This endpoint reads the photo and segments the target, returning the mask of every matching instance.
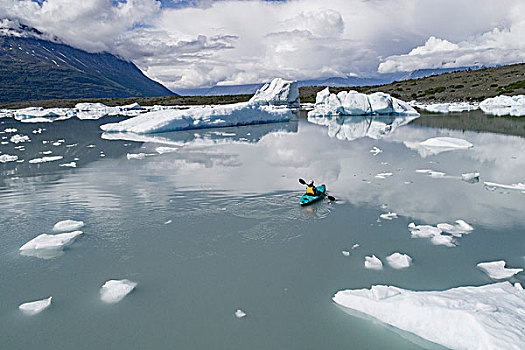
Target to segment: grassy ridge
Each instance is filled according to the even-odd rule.
[[[329,88],[333,92],[337,92],[351,89],[366,93],[381,91],[406,101],[416,100],[420,102],[480,101],[486,98],[502,94],[512,95],[525,94],[525,63],[468,71],[461,71],[423,78],[396,82],[384,85],[360,87],[343,87]],[[0,108],[22,108],[31,106],[54,107],[72,107],[79,102],[100,102],[109,106],[122,105],[137,102],[142,105],[183,105],[236,103],[249,100],[252,95],[228,95],[224,96],[177,96],[155,97],[114,98],[73,99],[65,100],[61,99],[38,101],[30,101],[7,103],[0,103]],[[300,87],[300,102],[315,102],[315,95],[325,87]]]

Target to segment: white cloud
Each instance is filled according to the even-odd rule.
[[[40,5],[30,0],[0,0],[0,16],[13,17],[59,37],[70,44],[91,51],[107,50],[133,61],[152,78],[159,80],[172,88],[188,88],[221,84],[240,84],[261,82],[277,76],[295,79],[306,79],[347,75],[369,76],[381,72],[390,72],[422,68],[501,63],[523,61],[525,27],[523,18],[524,6],[520,0],[444,0],[440,1],[418,0],[295,0],[280,2],[230,0],[218,1],[172,1],[176,7],[161,7],[158,0],[129,0],[116,3],[110,0],[46,0]],[[177,7],[181,2],[192,6]]]

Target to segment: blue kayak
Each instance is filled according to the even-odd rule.
[[[305,194],[301,196],[299,203],[302,207],[303,206],[313,203],[322,199],[326,196],[326,186],[324,185],[319,185],[321,186],[316,186],[317,193],[321,193],[317,196],[313,196],[307,195]]]

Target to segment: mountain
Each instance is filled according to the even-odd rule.
[[[58,38],[47,35],[35,29],[11,20],[0,20],[0,102],[33,100],[111,97],[115,98],[134,97],[169,96],[177,95],[160,84],[146,77],[133,63],[106,52],[100,53],[90,53],[70,46],[61,42]]]

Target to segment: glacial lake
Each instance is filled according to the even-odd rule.
[[[525,192],[487,187],[483,181],[512,184],[525,181],[525,119],[486,117],[479,111],[447,115],[425,114],[405,126],[389,127],[393,120],[384,119],[385,127],[374,130],[379,139],[368,138],[360,119],[310,122],[303,115],[293,122],[131,137],[119,134],[102,134],[98,126],[121,118],[82,121],[74,119],[48,124],[24,124],[12,119],[0,119],[1,154],[17,155],[22,162],[0,163],[0,264],[3,270],[0,285],[0,343],[3,349],[411,349],[440,348],[338,307],[331,299],[337,291],[386,284],[414,290],[442,290],[459,286],[477,286],[494,282],[475,266],[481,261],[506,260],[509,267],[525,267]],[[49,233],[56,222],[68,219],[83,220],[83,234],[59,256],[47,258],[20,255],[18,248],[41,233]],[[452,223],[461,218],[474,227],[474,231],[458,239],[456,248],[434,245],[427,238],[412,239],[407,225]],[[138,283],[137,288],[117,304],[104,304],[98,290],[106,280],[126,278]],[[411,145],[439,135],[467,139],[475,147],[435,154]],[[324,201],[302,208],[297,202],[304,189],[297,178],[324,183],[337,202]],[[53,296],[53,304],[41,313],[30,317],[19,312],[18,304]],[[386,264],[385,257],[397,251],[412,256],[414,266],[398,271]],[[374,253],[385,265],[382,271],[364,269],[364,258]],[[462,173],[480,172],[480,182],[461,181]],[[30,159],[61,155],[62,160],[29,164]],[[29,136],[30,142],[16,144],[8,140],[16,134]],[[436,178],[415,170],[428,170],[447,174]],[[378,216],[394,211],[399,217],[388,221]],[[511,281],[525,283],[524,273],[512,277]],[[239,308],[248,315],[239,319],[234,314]],[[59,166],[75,161],[77,168]],[[369,151],[376,147],[383,151],[375,155]],[[3,132],[14,127],[17,132]]]

